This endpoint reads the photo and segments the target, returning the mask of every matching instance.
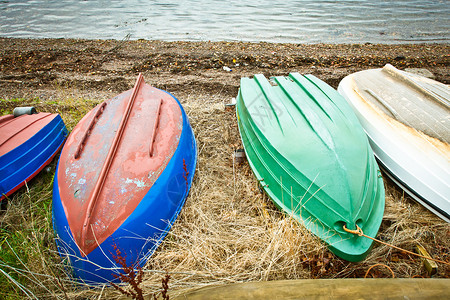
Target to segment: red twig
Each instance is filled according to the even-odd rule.
[[[186,194],[188,191],[189,187],[189,183],[188,179],[189,171],[187,170],[187,166],[184,158],[183,160],[183,168],[184,172],[183,177],[185,179],[186,187]]]

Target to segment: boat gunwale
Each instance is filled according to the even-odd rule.
[[[28,139],[18,146],[0,157],[0,162],[5,160],[9,163],[3,164],[0,169],[4,169],[15,166],[21,160],[26,160],[27,164],[23,165],[13,173],[10,174],[1,180],[4,183],[23,173],[27,173],[26,178],[22,178],[19,183],[16,178],[14,187],[9,184],[4,186],[8,191],[0,195],[0,201],[11,195],[23,186],[27,182],[33,178],[49,164],[62,148],[65,142],[67,135],[67,129],[60,115],[47,113],[45,117],[54,116],[49,122]]]

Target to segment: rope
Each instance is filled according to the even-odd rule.
[[[369,275],[370,270],[376,266],[383,266],[387,268],[391,272],[392,276],[392,278],[396,278],[395,277],[393,270],[388,266],[384,264],[383,264],[379,263],[381,264],[376,264],[371,266],[367,271],[364,277],[365,278],[367,278],[368,273]]]
[[[425,256],[412,252],[396,246],[392,245],[371,237],[364,234],[361,228],[357,225],[356,226],[357,230],[352,230],[348,229],[344,224],[343,227],[344,231],[371,239],[372,240],[379,243],[393,248],[404,252],[408,254],[416,256],[427,259],[432,260],[436,262],[448,265],[450,265],[450,263],[445,261],[440,260]]]

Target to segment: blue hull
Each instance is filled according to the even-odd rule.
[[[133,212],[119,228],[94,250],[86,256],[82,256],[72,234],[62,205],[57,176],[55,176],[53,195],[53,224],[59,253],[72,270],[75,278],[79,281],[90,285],[94,285],[117,280],[116,276],[120,274],[122,270],[121,266],[114,260],[112,254],[116,255],[115,245],[126,259],[127,266],[132,266],[136,269],[144,265],[165,237],[175,221],[183,206],[193,179],[197,160],[197,148],[193,132],[186,115],[180,103],[176,100],[180,106],[183,118],[183,127],[177,149],[164,170]],[[186,181],[186,173],[184,165],[188,172]]]
[[[63,121],[58,114],[54,119],[29,139],[17,147],[0,157],[0,199],[2,199],[24,185],[24,182],[31,179],[51,161],[63,144],[67,135],[67,130]]]

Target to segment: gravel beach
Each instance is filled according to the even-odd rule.
[[[228,42],[169,42],[140,40],[132,41],[100,40],[48,39],[24,39],[0,38],[0,98],[14,98],[39,97],[44,100],[55,95],[55,84],[75,89],[80,96],[99,97],[109,97],[118,92],[131,88],[137,73],[142,72],[150,84],[168,91],[180,97],[186,93],[220,94],[229,98],[236,96],[241,77],[261,73],[267,76],[278,75],[286,75],[290,72],[310,73],[325,81],[335,88],[343,77],[353,72],[369,68],[381,67],[389,63],[400,69],[411,68],[425,68],[432,72],[437,80],[447,84],[450,84],[450,46],[445,44],[382,45],[378,44],[367,44],[341,45],[319,44],[314,45]]]

